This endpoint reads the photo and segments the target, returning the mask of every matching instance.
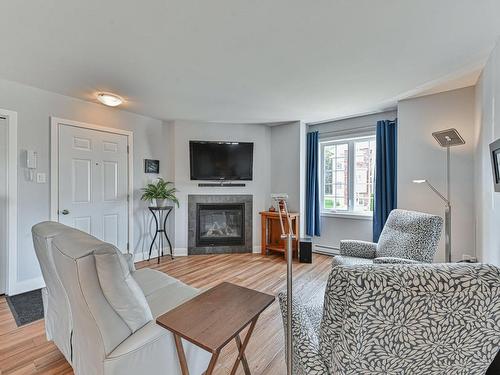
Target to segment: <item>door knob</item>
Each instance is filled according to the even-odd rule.
[[[64,215],[68,215],[69,213],[70,212],[66,209],[65,209],[60,212]]]

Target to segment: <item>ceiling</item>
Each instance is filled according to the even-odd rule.
[[[64,0],[5,0],[0,3],[0,14],[4,15],[0,23],[0,78],[15,81],[78,98],[95,101],[95,91],[111,91],[126,98],[124,109],[164,120],[179,119],[226,122],[273,122],[297,120],[318,121],[374,111],[394,106],[398,99],[426,93],[473,85],[500,32],[500,0],[271,0],[261,1],[239,0],[105,0],[68,1]]]

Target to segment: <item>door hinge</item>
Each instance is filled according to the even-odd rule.
[[[127,194],[127,202],[131,201],[130,200],[130,194]]]
[[[126,246],[127,252],[129,249],[129,242],[127,242]]]
[[[127,145],[127,154],[131,153],[130,152],[130,147],[131,146]]]

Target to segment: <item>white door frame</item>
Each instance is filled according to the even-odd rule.
[[[59,221],[58,209],[59,185],[59,129],[60,125],[70,126],[127,136],[128,156],[128,241],[127,252],[130,252],[130,249],[133,245],[133,132],[125,130],[86,123],[59,118],[51,116],[50,120],[51,126],[51,132],[50,139],[51,139],[50,152],[50,217],[52,221]]]
[[[8,249],[7,254],[6,280],[6,294],[12,294],[16,290],[18,272],[17,243],[17,162],[18,158],[17,151],[17,112],[8,110],[0,109],[0,116],[6,118],[7,122],[8,140],[7,146],[8,146],[7,174],[8,178],[7,188],[8,202],[7,201],[8,211],[7,245]]]

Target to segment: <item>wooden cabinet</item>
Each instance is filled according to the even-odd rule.
[[[278,212],[273,212],[266,211],[260,212],[261,218],[261,251],[262,255],[267,255],[272,252],[278,252],[284,254],[286,259],[285,240],[281,238],[281,229]],[[296,237],[293,241],[293,256],[297,258],[298,250],[298,238],[300,237],[299,228],[299,213],[290,213],[292,223],[293,231]],[[288,229],[288,222],[283,215],[283,223],[286,231]]]

